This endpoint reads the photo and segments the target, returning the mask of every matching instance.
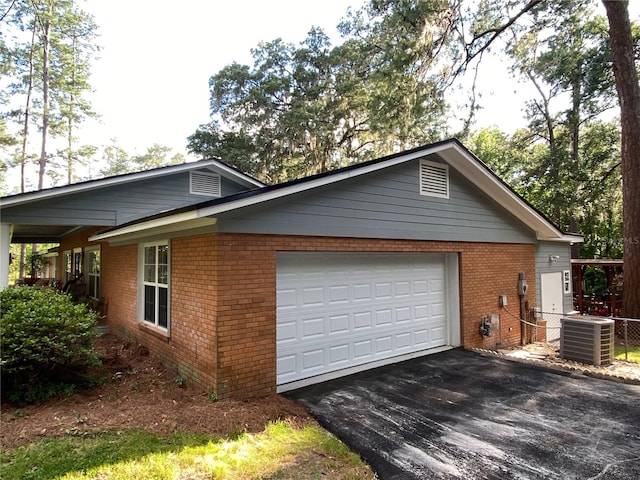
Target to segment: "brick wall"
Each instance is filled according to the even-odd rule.
[[[464,348],[493,347],[499,342],[504,346],[517,345],[520,340],[520,325],[518,319],[499,309],[498,296],[504,293],[508,298],[510,311],[518,315],[518,272],[524,272],[529,280],[528,299],[535,299],[535,254],[533,245],[517,244],[489,244],[465,242],[431,242],[318,237],[218,234],[216,238],[215,256],[218,273],[217,307],[218,337],[218,369],[217,388],[220,395],[243,396],[268,393],[275,390],[276,372],[276,255],[277,251],[430,252],[455,252],[459,253],[461,317],[461,338]],[[482,337],[479,333],[481,317],[494,312],[500,313],[500,327],[492,337]]]
[[[243,397],[266,394],[276,389],[276,255],[278,251],[427,252],[457,253],[459,258],[461,321],[461,343],[467,348],[517,345],[520,340],[520,326],[517,319],[498,307],[498,295],[507,294],[509,311],[518,316],[519,311],[517,285],[518,272],[525,272],[529,283],[528,300],[533,303],[535,298],[535,254],[533,245],[517,244],[488,244],[468,242],[435,242],[291,236],[228,234],[205,234],[171,240],[171,336],[137,322],[138,245],[117,246],[101,245],[102,265],[102,293],[107,300],[108,323],[114,333],[144,345],[190,383],[199,386],[205,391],[215,391],[219,397]],[[500,324],[492,338],[479,335],[481,317],[493,313],[500,313]],[[87,231],[64,240],[60,251],[89,245]]]
[[[144,345],[168,367],[192,385],[198,386],[205,391],[212,391],[216,383],[216,324],[216,298],[214,258],[214,238],[211,234],[172,239],[170,243],[171,266],[170,335],[166,335],[163,331],[137,322],[138,245],[107,247],[109,262],[103,266],[103,281],[105,295],[108,299],[108,324],[113,332],[133,342]]]

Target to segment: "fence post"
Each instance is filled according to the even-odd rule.
[[[628,361],[628,344],[627,331],[628,321],[626,318],[623,320],[624,338],[625,357],[625,361]]]

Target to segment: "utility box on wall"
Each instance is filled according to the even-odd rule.
[[[560,353],[561,358],[598,366],[611,364],[614,357],[614,350],[615,322],[611,319],[589,316],[578,316],[574,317],[562,317],[561,322]]]

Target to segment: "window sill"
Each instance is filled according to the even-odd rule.
[[[138,322],[138,329],[145,332],[150,334],[155,337],[165,342],[169,342],[170,336],[168,330],[163,329],[144,322]]]

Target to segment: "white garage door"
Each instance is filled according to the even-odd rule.
[[[444,254],[412,254],[280,253],[277,262],[277,381],[279,385],[400,356],[445,346],[451,342],[447,314],[446,262]]]

